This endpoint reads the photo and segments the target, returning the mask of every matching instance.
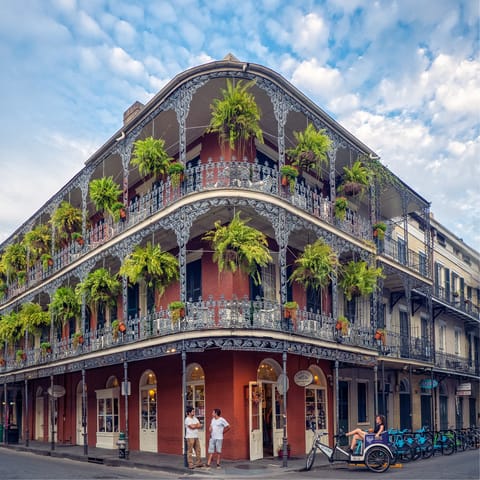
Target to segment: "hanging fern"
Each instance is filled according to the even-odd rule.
[[[340,277],[339,284],[344,291],[345,297],[350,302],[354,296],[364,296],[373,293],[378,287],[378,280],[381,278],[385,278],[381,267],[376,268],[368,265],[366,261],[350,261],[340,269]]]
[[[131,162],[133,166],[138,167],[140,174],[146,176],[151,174],[157,176],[166,175],[168,167],[173,158],[168,155],[165,148],[165,141],[162,139],[156,139],[152,137],[147,137],[146,139],[134,141],[134,150]]]
[[[28,331],[31,333],[36,334],[40,332],[42,328],[50,324],[50,315],[48,311],[44,311],[40,305],[36,303],[31,302],[23,303],[18,315],[20,323],[21,322],[23,331]]]
[[[49,310],[52,315],[54,320],[57,325],[65,325],[70,319],[75,318],[80,314],[81,306],[78,297],[75,292],[71,287],[65,286],[57,289],[53,295],[52,300],[49,306]]]
[[[127,276],[130,283],[134,284],[143,278],[149,287],[155,286],[161,296],[164,294],[166,287],[175,281],[179,279],[179,264],[177,258],[168,252],[162,251],[161,246],[147,243],[146,247],[137,246],[134,251],[130,255],[126,257],[120,269],[119,274]]]
[[[124,205],[118,200],[121,194],[122,196],[122,191],[118,184],[114,182],[113,177],[110,176],[92,180],[90,183],[90,199],[94,204],[96,209],[101,212],[108,212],[113,217],[118,220],[120,214],[120,210]]]
[[[263,143],[263,135],[260,125],[261,113],[253,95],[248,90],[254,85],[255,81],[244,83],[240,80],[235,85],[231,80],[227,79],[227,88],[221,90],[223,98],[219,99],[214,99],[210,107],[212,112],[212,116],[207,131],[209,133],[218,133],[221,144],[228,144],[232,150],[236,148],[243,150],[246,142],[253,138]]]
[[[311,122],[303,131],[293,133],[297,143],[295,147],[287,150],[287,154],[292,160],[292,164],[304,169],[311,169],[320,174],[321,165],[328,162],[327,152],[331,147],[332,143],[330,139],[325,133],[325,129],[317,130]]]
[[[82,227],[82,212],[79,208],[75,207],[66,201],[63,201],[55,211],[52,216],[51,222],[57,234],[57,237],[63,240],[70,241],[73,233],[81,231]]]
[[[76,293],[80,296],[85,295],[85,300],[91,307],[93,311],[97,310],[99,304],[111,306],[115,305],[116,301],[116,296],[121,292],[121,284],[116,275],[111,275],[107,269],[103,268],[98,269],[89,273],[83,282],[79,283],[76,288]]]
[[[213,260],[218,266],[220,272],[226,270],[235,273],[238,269],[251,276],[255,284],[261,284],[261,277],[259,269],[272,262],[272,258],[269,252],[267,238],[263,233],[254,228],[247,225],[249,219],[243,220],[239,217],[241,212],[237,212],[231,222],[226,225],[222,225],[219,221],[215,222],[215,228],[204,235],[203,239],[211,242],[212,247],[214,251]]]
[[[310,287],[316,290],[327,286],[331,280],[333,275],[336,271],[338,264],[338,259],[337,255],[330,246],[325,243],[322,239],[318,239],[312,244],[306,245],[304,251],[295,261],[295,268],[290,278],[290,282],[295,282],[299,283],[306,289]]]

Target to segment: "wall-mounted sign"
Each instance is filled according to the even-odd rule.
[[[301,387],[304,387],[310,385],[313,381],[313,375],[310,371],[306,370],[300,370],[295,374],[294,379],[295,384]]]
[[[471,384],[472,383],[461,383],[463,384],[459,384],[456,388],[457,388],[457,391],[461,391],[470,390],[472,389]]]
[[[458,390],[457,388],[456,395],[457,396],[471,396],[471,390]]]
[[[432,389],[437,387],[438,385],[438,381],[434,379],[424,379],[420,381],[420,387],[424,389]]]
[[[55,398],[59,398],[65,395],[66,391],[64,387],[60,385],[53,385],[53,387],[49,387],[47,390],[48,393],[51,397]]]
[[[278,377],[276,387],[281,396],[282,395],[288,391],[289,387],[289,380],[287,376],[283,373],[281,373]]]

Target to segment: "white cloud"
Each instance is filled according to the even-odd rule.
[[[114,26],[115,36],[116,41],[121,45],[130,45],[134,43],[136,35],[135,29],[131,25],[131,24],[123,20],[119,20]]]

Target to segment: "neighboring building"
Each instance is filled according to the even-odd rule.
[[[380,164],[375,154],[277,73],[260,65],[243,63],[228,55],[224,60],[195,67],[178,75],[145,106],[137,102],[125,113],[123,127],[90,158],[83,169],[1,245],[0,299],[0,338],[5,344],[0,377],[4,399],[1,415],[6,426],[17,424],[22,438],[75,444],[115,449],[120,431],[126,431],[130,450],[182,453],[184,406],[193,405],[200,420],[208,425],[212,409],[218,407],[233,426],[223,449],[226,459],[276,457],[284,436],[283,414],[286,407],[288,441],[294,454],[301,455],[309,449],[312,433],[305,428],[307,417],[315,417],[318,427],[332,436],[337,429],[373,425],[375,413],[386,413],[389,427],[416,429],[426,424],[435,429],[479,423],[479,255],[431,218],[429,203]],[[131,285],[123,274],[113,302],[92,302],[84,290],[79,309],[69,308],[65,299],[46,318],[33,309],[47,310],[62,292],[72,291],[98,271],[116,274],[137,246],[158,245],[178,259],[180,279],[162,290],[144,278]],[[265,234],[273,261],[260,269],[261,284],[241,272],[219,271],[210,243],[203,238],[216,224],[227,225],[239,213],[249,226]],[[264,141],[248,141],[234,152],[220,144],[216,133],[206,133],[215,99],[221,99],[228,80],[255,80],[249,89],[261,111],[260,124]],[[282,184],[280,168],[290,161],[285,153],[295,146],[296,134],[310,124],[324,130],[331,142],[327,160],[317,172],[305,167],[291,186]],[[320,290],[288,281],[306,247],[319,239],[329,246],[341,264]],[[141,175],[131,162],[135,141],[151,137],[164,139],[168,154],[187,168],[178,185],[169,175]],[[365,296],[344,288],[343,266],[363,262],[384,272],[373,292]],[[90,182],[110,177],[119,185],[122,208],[103,213],[90,201]],[[351,167],[358,158],[375,176],[362,195],[345,188],[345,167]],[[70,205],[78,209],[70,226],[59,228],[58,210]],[[295,318],[286,318],[285,302],[295,300],[299,306]],[[344,216],[335,212],[339,191],[347,198]],[[184,301],[185,310],[177,315],[168,308],[170,302]],[[373,226],[380,221],[386,225],[385,238]],[[201,432],[202,449],[205,454],[206,427]]]

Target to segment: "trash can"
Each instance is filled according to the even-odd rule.
[[[0,443],[3,443],[4,441],[4,425],[2,424],[0,424]]]
[[[16,425],[10,425],[7,430],[7,443],[12,444],[18,444],[19,440],[19,433],[18,426]]]

